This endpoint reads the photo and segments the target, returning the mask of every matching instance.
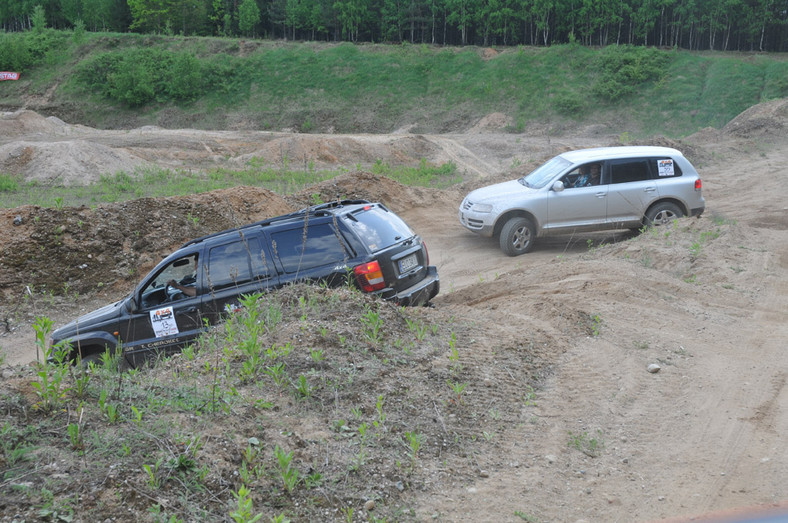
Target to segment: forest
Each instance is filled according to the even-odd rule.
[[[544,46],[566,43],[578,43],[586,46],[629,45],[665,47],[698,51],[784,52],[788,50],[788,0],[354,0],[3,0],[0,4],[0,28],[6,32],[27,30],[33,27],[37,7],[48,28],[192,36],[225,36],[262,39],[304,41],[412,43],[442,45],[510,46],[515,45]]]

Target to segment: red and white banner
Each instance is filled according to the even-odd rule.
[[[0,81],[9,80],[18,80],[19,78],[19,73],[17,72],[0,72]]]

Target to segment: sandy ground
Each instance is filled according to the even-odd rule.
[[[104,172],[146,164],[190,168],[220,164],[239,165],[254,155],[275,163],[286,157],[325,166],[372,164],[378,157],[405,163],[425,158],[433,162],[455,161],[469,181],[448,190],[391,189],[380,196],[425,238],[443,285],[434,310],[475,321],[484,335],[460,343],[468,362],[492,358],[528,339],[561,348],[533,397],[516,382],[517,369],[506,369],[513,383],[490,383],[490,392],[511,395],[511,429],[495,437],[492,451],[475,457],[479,470],[477,481],[452,482],[450,470],[437,488],[415,500],[419,512],[447,521],[622,521],[687,520],[700,514],[751,514],[776,505],[788,518],[788,456],[785,440],[788,429],[788,323],[788,186],[783,168],[788,162],[787,103],[761,105],[738,118],[722,131],[706,130],[679,142],[652,140],[682,148],[701,173],[708,210],[700,219],[684,220],[670,234],[595,234],[544,240],[528,255],[508,259],[494,241],[473,236],[457,224],[457,206],[469,188],[517,176],[543,159],[565,149],[617,143],[617,135],[589,127],[572,136],[552,137],[537,129],[522,135],[503,134],[483,121],[465,134],[434,136],[402,134],[383,136],[292,135],[281,133],[170,131],[152,128],[124,131],[98,131],[25,112],[4,115],[0,121],[0,170],[47,183],[88,183]],[[40,210],[14,209],[4,213],[0,238],[6,246],[0,266],[4,283],[3,317],[7,328],[0,340],[8,364],[25,364],[35,359],[35,349],[25,323],[34,312],[18,306],[23,280],[11,265],[9,247],[24,234],[10,223],[15,215]],[[134,280],[117,278],[118,285],[58,304],[54,319],[64,320],[121,294]],[[570,445],[573,436],[596,440],[602,450],[597,457],[586,456]],[[654,362],[662,368],[657,374],[646,371]],[[359,177],[358,186],[375,182]]]

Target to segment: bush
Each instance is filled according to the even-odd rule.
[[[181,53],[175,57],[173,66],[170,71],[169,86],[169,95],[175,100],[189,101],[195,99],[202,93],[203,83],[203,77],[201,64],[195,57],[186,53]]]
[[[108,91],[111,98],[132,107],[136,107],[141,106],[153,100],[156,94],[152,80],[143,64],[138,63],[134,64],[126,64],[117,72],[109,76],[108,81]]]
[[[31,59],[32,65],[36,65],[45,61],[48,55],[62,51],[66,46],[62,43],[65,39],[65,33],[56,31],[51,29],[47,29],[42,31],[34,31],[25,33],[25,42]]]
[[[111,99],[132,107],[137,107],[155,100],[162,102],[192,100],[202,94],[203,82],[203,67],[198,59],[186,52],[177,54],[161,49],[135,49],[125,52],[110,52],[101,54],[79,66],[77,77],[78,82],[89,90]]]
[[[3,70],[17,71],[21,71],[32,65],[32,58],[28,50],[26,42],[22,34],[18,33],[14,34],[0,33],[0,60]]]
[[[655,49],[624,45],[626,46],[609,46],[602,51],[594,63],[594,66],[600,75],[592,88],[592,92],[597,96],[609,101],[615,101],[635,92],[638,85],[647,81],[660,79],[665,73],[665,69],[668,62],[668,54]]]
[[[586,110],[586,100],[579,95],[571,93],[558,94],[553,101],[553,105],[557,113],[567,116],[578,117]]]
[[[110,91],[108,83],[108,79],[117,71],[121,68],[123,60],[123,55],[119,53],[101,53],[79,64],[76,69],[76,75],[77,82],[90,91],[97,92],[106,97],[110,97]]]

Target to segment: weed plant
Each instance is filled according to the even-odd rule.
[[[569,440],[568,445],[577,450],[590,457],[598,457],[605,446],[601,431],[597,431],[597,437],[590,436],[586,431],[580,434],[575,434],[569,431]]]
[[[105,364],[67,370],[56,388],[49,406],[32,417],[24,396],[0,395],[0,404],[7,415],[0,427],[0,457],[6,486],[24,477],[37,493],[15,491],[0,486],[2,496],[22,514],[47,509],[65,515],[75,502],[68,497],[85,478],[100,478],[97,488],[122,495],[127,510],[164,519],[164,509],[184,520],[222,520],[249,521],[286,516],[295,520],[323,520],[327,510],[337,514],[369,486],[372,477],[400,478],[404,500],[409,489],[423,485],[432,466],[414,466],[439,455],[444,466],[459,467],[511,425],[512,415],[485,416],[484,439],[462,427],[477,421],[475,412],[507,412],[506,398],[465,396],[467,385],[497,372],[503,383],[509,379],[506,370],[466,365],[446,404],[437,400],[436,389],[428,385],[440,371],[445,381],[453,377],[446,365],[437,365],[468,332],[463,325],[432,318],[427,310],[403,309],[345,287],[333,289],[298,284],[274,293],[243,297],[243,306],[193,344],[191,352],[153,361],[148,367],[122,373],[108,353]],[[116,506],[111,495],[102,493],[109,505],[80,504],[80,517],[103,520]],[[376,507],[376,520],[397,520],[404,506],[394,499],[382,501]],[[53,479],[43,464],[61,460],[80,472]],[[38,323],[41,339],[47,339],[47,321]],[[526,360],[512,360],[507,365],[527,368]],[[403,343],[414,344],[406,356],[401,349]],[[377,346],[357,350],[376,338]],[[497,362],[517,356],[497,354]],[[44,495],[44,487],[58,494]],[[106,471],[116,471],[122,482]]]

